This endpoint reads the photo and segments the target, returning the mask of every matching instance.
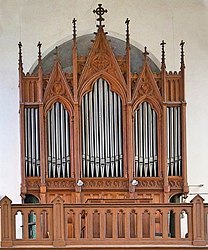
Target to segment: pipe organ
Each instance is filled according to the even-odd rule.
[[[98,79],[95,83],[92,91],[84,95],[82,99],[82,174],[83,177],[123,177],[123,160],[122,131],[122,106],[121,99],[116,93],[111,91],[107,82],[102,79]]]
[[[47,127],[48,131],[47,135],[48,141],[47,139],[48,148],[47,146],[48,152],[48,177],[50,178],[54,177],[63,178],[70,177],[70,137],[69,116],[68,112],[60,102],[53,103],[53,105],[51,110],[47,112]]]
[[[81,43],[76,34],[76,19],[73,20],[73,29],[72,50],[66,57],[66,47],[60,53],[56,52],[66,43],[55,49],[56,54],[53,66],[49,67],[54,55],[54,50],[42,60],[41,43],[38,43],[38,65],[32,73],[25,74],[23,70],[22,53],[22,44],[19,43],[20,108],[21,138],[21,168],[22,174],[21,193],[23,198],[33,195],[43,203],[50,203],[58,194],[65,202],[74,203],[81,203],[102,202],[133,199],[137,202],[168,202],[170,198],[175,195],[187,194],[188,190],[186,167],[186,108],[184,80],[185,69],[184,58],[184,41],[181,42],[181,66],[179,72],[167,72],[165,61],[165,42],[161,42],[162,50],[161,68],[159,69],[149,57],[146,46],[143,53],[136,48],[130,45],[129,34],[129,20],[126,21],[126,34],[125,49],[121,46],[121,40],[112,37],[115,47],[111,48],[111,42],[104,29],[103,21],[104,9],[100,5],[94,12],[99,15],[95,39]],[[66,67],[62,68],[62,62]],[[137,68],[137,72],[132,71]],[[90,51],[87,50],[90,45]]]
[[[157,116],[156,112],[152,109],[150,104],[146,102],[140,104],[134,115],[134,132],[135,154],[135,176],[140,177],[154,177],[158,176],[158,162],[157,141],[157,135],[158,137],[157,128]]]

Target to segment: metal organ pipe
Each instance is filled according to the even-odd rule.
[[[104,101],[105,107],[105,118],[104,116],[105,122],[105,147],[106,163],[106,177],[109,177],[110,175],[110,146],[109,129],[109,96],[108,85],[106,84],[104,84],[104,88],[105,102]],[[122,144],[121,147],[122,149]]]
[[[39,119],[38,108],[25,108],[24,114],[25,118],[25,166],[25,170],[26,176],[40,176],[40,156],[39,151],[40,153],[39,128]]]
[[[134,121],[135,155],[135,177],[153,177],[157,176],[158,172],[157,167],[157,116],[155,111],[151,107],[149,103],[145,102],[140,104],[138,109],[134,115]]]
[[[168,148],[167,146],[168,152],[167,156],[168,170],[168,175],[171,176],[181,176],[182,173],[181,168],[181,111],[180,107],[168,107],[167,110],[167,142]]]
[[[48,137],[48,177],[56,178],[61,178],[70,177],[70,135],[69,114],[62,104],[57,101],[49,112],[48,110],[47,118],[47,122],[48,128],[47,127]]]
[[[102,79],[98,79],[95,83],[92,91],[84,95],[82,101],[82,158],[85,159],[87,155],[89,162],[82,160],[82,177],[119,177],[123,176],[123,168],[122,164],[123,160],[122,133],[122,106],[120,97],[114,92],[110,91],[108,83]],[[89,157],[86,153],[89,152]],[[88,151],[88,146],[90,150]]]
[[[36,151],[35,149],[36,153],[36,166],[37,176],[40,176],[40,159],[39,144],[39,120],[38,109],[35,109],[35,147]]]
[[[113,93],[111,92],[109,92],[109,98],[110,114],[110,146],[111,144],[110,148],[111,158],[110,156],[111,168],[111,176],[114,177],[114,172],[115,172],[114,168],[115,160],[115,155],[114,150],[115,146],[113,142],[114,142],[114,128],[113,123],[114,119],[113,108]]]
[[[95,165],[95,160],[94,143],[94,130],[93,113],[93,96],[91,91],[89,94],[89,113],[90,121],[89,119],[90,125],[90,157],[91,173],[95,174],[94,173]],[[88,175],[89,177],[89,174]]]

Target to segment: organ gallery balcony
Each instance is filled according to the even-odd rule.
[[[12,204],[10,198],[4,197],[1,201],[1,247],[14,247],[25,248],[29,246],[38,249],[40,247],[64,247],[69,246],[74,249],[78,248],[87,249],[101,249],[105,244],[105,249],[112,248],[118,249],[127,248],[144,249],[151,245],[158,249],[162,249],[166,245],[166,249],[172,249],[171,247],[176,246],[180,249],[198,249],[203,246],[208,248],[208,204],[204,204],[201,197],[198,195],[189,203],[176,204],[165,203],[161,204],[140,202],[139,199],[120,201],[111,199],[101,200],[89,200],[84,204],[66,204],[60,197],[56,197],[51,204]]]

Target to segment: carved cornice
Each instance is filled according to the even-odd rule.
[[[40,178],[26,178],[26,184],[28,189],[35,189],[39,190],[40,186],[41,186],[41,182]]]
[[[128,179],[112,179],[108,178],[110,179],[82,179],[84,184],[83,186],[83,190],[88,189],[97,189],[95,190],[103,189],[101,190],[106,189],[119,190],[128,189],[129,185]]]
[[[70,189],[74,189],[75,185],[75,180],[73,179],[47,179],[46,184],[48,189],[66,189],[64,188]]]
[[[145,180],[141,179],[136,179],[138,180],[138,184],[137,189],[141,189],[139,188],[146,189],[163,189],[163,180],[161,179],[152,179],[146,178]]]
[[[183,182],[182,178],[178,179],[179,178],[173,178],[175,179],[171,178],[171,180],[169,177],[169,184],[171,189],[182,189],[183,187]]]

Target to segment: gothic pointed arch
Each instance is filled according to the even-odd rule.
[[[61,67],[61,65],[59,61],[57,60],[55,63],[51,74],[47,85],[44,93],[43,102],[46,103],[51,99],[55,97],[64,98],[68,100],[69,100],[70,103],[73,103],[73,94],[71,88],[71,87],[67,81],[67,80]]]
[[[79,100],[81,101],[82,96],[88,92],[92,91],[93,87],[93,86],[97,80],[102,79],[106,81],[108,83],[110,90],[116,93],[121,97],[123,105],[127,104],[126,103],[126,86],[121,85],[119,81],[107,72],[101,72],[103,73],[98,72],[95,74],[90,78],[85,83],[80,89],[79,96]]]
[[[96,37],[83,69],[81,73],[79,81],[78,86],[79,95],[83,94],[83,92],[87,89],[86,85],[90,84],[92,83],[92,79],[100,78],[102,75],[108,78],[111,85],[111,81],[115,83],[115,89],[117,85],[117,92],[122,92],[120,91],[124,92],[119,94],[124,96],[124,94],[126,89],[126,85],[125,80],[118,63],[106,37],[106,35],[102,27],[99,27]]]
[[[132,98],[133,106],[135,107],[138,102],[139,99],[141,103],[144,99],[155,100],[159,103],[162,101],[162,96],[161,96],[159,88],[154,78],[154,76],[150,68],[149,64],[145,61],[142,71],[132,91]]]

